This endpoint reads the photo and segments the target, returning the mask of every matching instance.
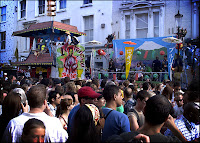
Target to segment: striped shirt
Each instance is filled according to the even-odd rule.
[[[199,138],[199,125],[195,125],[194,123],[190,122],[182,115],[183,116],[179,116],[181,117],[177,119],[176,118],[175,123],[177,127],[181,132],[185,138],[189,141],[196,140],[194,139]],[[170,130],[168,129],[167,129],[164,134],[166,136],[174,136]]]

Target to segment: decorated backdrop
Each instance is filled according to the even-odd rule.
[[[70,77],[71,80],[73,80],[77,78],[78,77],[83,79],[84,78],[85,68],[85,56],[84,51],[85,53],[85,48],[79,44],[77,45],[68,45],[63,51],[63,46],[62,44],[58,44],[57,55],[57,56],[56,60],[58,65],[59,77]]]
[[[132,70],[136,66],[138,62],[142,62],[143,64],[147,66],[152,67],[152,63],[156,58],[156,56],[158,56],[160,61],[162,61],[164,57],[164,55],[167,55],[168,59],[168,66],[169,76],[171,73],[171,69],[174,57],[176,51],[175,46],[177,44],[172,43],[168,43],[161,40],[164,38],[168,38],[166,37],[156,37],[154,38],[145,38],[131,39],[113,40],[114,53],[113,57],[115,62],[116,68],[121,69],[126,60],[127,60],[124,53],[126,53],[126,49],[128,49],[128,47],[133,47],[134,50],[132,55],[131,62],[131,64],[129,61],[130,66],[130,70]],[[132,43],[137,43],[135,44],[130,44]]]

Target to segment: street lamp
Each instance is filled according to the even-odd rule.
[[[178,12],[175,16],[176,26],[178,27],[177,36],[178,34],[178,39],[182,38],[179,36],[181,36],[180,33],[180,28],[182,23],[182,19],[183,15],[179,13],[179,9]],[[178,44],[178,56],[179,58],[179,54],[180,44]]]
[[[180,32],[180,28],[182,23],[182,19],[183,15],[179,13],[179,9],[178,12],[175,16],[176,26],[178,27],[177,36],[178,34],[178,39],[182,38],[181,37]],[[178,44],[178,51],[177,60],[179,60],[180,46],[180,44]],[[178,73],[179,71],[179,64],[177,65],[178,67]],[[179,63],[179,62],[178,61],[178,63]]]

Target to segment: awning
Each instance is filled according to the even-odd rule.
[[[52,53],[50,57],[50,53],[48,53],[40,54],[38,57],[36,56],[32,53],[30,53],[26,60],[21,62],[17,62],[11,63],[13,66],[28,65],[28,66],[35,65],[33,66],[42,65],[54,65],[54,60],[53,55]]]
[[[66,33],[64,32],[69,32],[73,35],[77,37],[82,35],[86,35],[86,33],[80,32],[78,30],[76,26],[74,26],[66,24],[60,22],[52,21],[47,21],[49,22],[45,22],[29,25],[31,26],[27,29],[22,30],[14,32],[13,31],[13,36],[31,37],[34,37],[40,35],[46,35],[54,33],[55,34],[63,35]]]

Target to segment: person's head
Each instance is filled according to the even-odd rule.
[[[95,92],[97,89],[98,89],[96,85],[92,83],[90,86]]]
[[[114,102],[117,107],[121,106],[123,101],[122,100],[122,95],[121,97],[122,93],[121,90],[118,86],[114,85],[109,85],[108,87],[107,85],[103,91],[103,95],[107,103],[108,102]]]
[[[104,99],[103,95],[101,95],[96,99],[98,100],[96,105],[100,108],[99,109],[103,107],[104,105],[105,107],[106,102],[105,97]]]
[[[146,90],[142,90],[138,92],[136,96],[136,102],[137,100],[136,105],[143,110],[146,105],[147,100],[151,97],[151,94]]]
[[[55,91],[59,93],[61,97],[62,96],[64,95],[64,90],[63,86],[58,85],[55,87]]]
[[[177,92],[181,90],[181,83],[179,82],[175,82],[174,85],[174,92]]]
[[[186,104],[184,104],[184,112],[183,114],[186,119],[190,122],[192,122],[198,125],[200,122],[200,106],[193,102],[189,102]]]
[[[65,77],[64,80],[65,85],[66,83],[70,82],[70,77]]]
[[[130,82],[127,80],[126,79],[123,83],[124,86],[127,87],[129,86]]]
[[[183,96],[181,92],[175,92],[174,97],[175,95],[175,99],[173,100],[175,100],[178,107],[179,107],[183,106],[184,102],[183,104]]]
[[[173,88],[172,88],[168,85],[163,89],[162,94],[163,95],[169,100],[171,101],[173,92]]]
[[[101,88],[104,88],[106,84],[108,79],[103,79],[101,82]]]
[[[92,84],[95,84],[97,87],[98,89],[100,86],[100,84],[98,79],[92,79]]]
[[[128,98],[132,98],[133,92],[132,94],[132,89],[128,87],[129,88],[125,88],[124,93],[124,97],[128,99]]]
[[[58,85],[62,86],[61,85],[61,80],[58,78],[54,78],[53,81],[54,88],[55,87]]]
[[[164,55],[164,60],[167,60],[167,55]]]
[[[161,91],[163,87],[163,84],[162,83],[158,83],[156,86],[156,90],[155,88],[156,91]]]
[[[88,86],[83,86],[85,87],[80,88],[78,92],[78,99],[81,105],[88,104],[95,104],[97,103],[97,99],[101,94],[95,92],[92,88]]]
[[[14,88],[12,92],[16,93],[20,96],[21,100],[21,103],[25,105],[24,106],[26,105],[27,97],[24,90],[21,88],[15,88],[15,90]]]
[[[196,79],[192,80],[192,81],[189,85],[187,91],[185,92],[183,96],[184,104],[188,103],[189,102],[200,102],[200,95],[199,97],[200,93],[200,83],[198,79]]]
[[[3,115],[6,119],[11,120],[13,118],[18,116],[21,109],[21,99],[18,93],[12,91],[8,93],[8,94],[3,101],[2,108],[2,117]]]
[[[57,105],[56,106],[60,104],[61,98],[60,94],[56,91],[50,91],[49,94],[48,102],[53,105]]]
[[[72,80],[72,82],[69,82],[65,84],[66,93],[67,92],[75,92],[76,88],[75,84]]]
[[[50,84],[50,82],[49,78],[43,78],[40,82],[40,84],[42,84],[46,86],[47,88]]]
[[[65,97],[67,98],[61,99],[60,106],[59,108],[60,112],[59,114],[62,114],[68,111],[69,112],[73,109],[74,105],[73,104],[73,99],[69,97]]]
[[[147,100],[146,105],[144,109],[145,122],[146,122],[151,125],[154,126],[163,124],[168,118],[169,115],[172,109],[172,107],[169,101],[165,96],[161,95],[157,95],[152,97]]]
[[[151,89],[152,90],[154,91],[156,86],[154,83],[150,83]]]
[[[143,90],[149,90],[150,88],[149,82],[144,82],[142,86],[143,88]]]
[[[74,119],[74,125],[72,130],[72,134],[70,140],[71,138],[70,142],[86,142],[90,143],[95,142],[99,142],[100,139],[98,138],[99,136],[95,127],[95,126],[100,118],[99,110],[98,109],[95,105],[91,104],[86,104],[82,106],[81,106],[77,112],[76,113]]]
[[[33,118],[31,119],[29,119],[24,125],[24,126],[21,138],[22,142],[28,142],[37,143],[44,142],[45,134],[45,127],[44,123],[40,120]]]
[[[104,86],[114,85],[116,84],[112,81],[107,81],[106,85]]]
[[[46,102],[45,103],[46,99],[46,89],[45,85],[39,84],[38,85],[32,86],[28,92],[27,95],[28,103],[31,109],[32,108],[42,108],[43,104],[44,106]]]
[[[159,58],[160,57],[156,56],[156,60],[159,60]]]
[[[8,91],[4,90],[3,89],[0,93],[1,93],[0,96],[0,104],[4,103],[3,102],[3,101],[7,95],[8,93]]]
[[[28,85],[27,84],[23,84],[22,87],[22,88],[25,92],[26,94],[29,89]]]

